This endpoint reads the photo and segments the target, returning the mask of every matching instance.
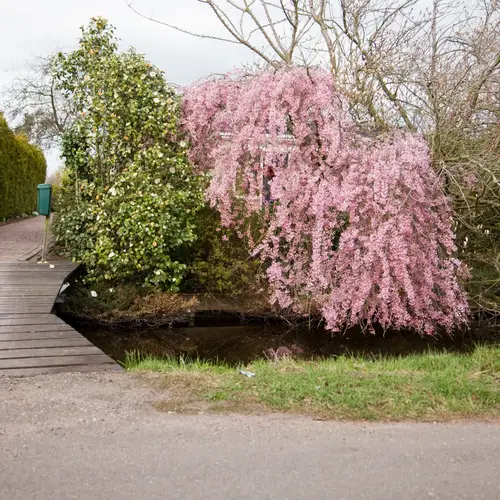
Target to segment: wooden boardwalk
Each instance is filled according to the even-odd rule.
[[[93,371],[118,367],[115,362],[71,327],[51,312],[62,285],[69,275],[77,269],[78,264],[56,261],[51,264],[38,264],[34,262],[0,262],[0,375],[18,376],[52,372]]]

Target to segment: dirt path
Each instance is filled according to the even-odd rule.
[[[18,222],[5,225],[0,227],[0,261],[12,261],[21,260],[19,261],[29,260],[42,250],[45,216],[38,216]]]
[[[0,379],[0,497],[12,500],[93,499],[236,499],[395,500],[437,499],[446,500],[492,500],[500,497],[500,483],[498,479],[498,458],[500,454],[500,426],[477,423],[445,424],[381,424],[318,422],[308,418],[277,415],[246,416],[242,415],[180,415],[157,411],[153,406],[169,396],[158,385],[156,378],[146,379],[125,373],[61,374],[21,379]]]

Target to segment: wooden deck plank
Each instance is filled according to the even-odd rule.
[[[80,266],[71,265],[51,264],[45,265],[37,264],[33,262],[5,263],[0,261],[0,272],[25,272],[48,273],[59,273],[64,271],[68,274],[76,270]]]
[[[15,282],[18,278],[22,277],[24,279],[31,279],[34,277],[39,277],[45,281],[49,282],[64,279],[70,274],[71,274],[69,269],[49,270],[44,270],[33,268],[27,268],[22,269],[0,270],[0,278],[1,282],[6,283],[13,281]]]
[[[36,290],[35,289],[29,290],[22,290],[18,289],[0,290],[0,295],[2,295],[4,300],[8,298],[21,297],[50,297],[55,298],[59,293],[59,288],[57,291],[53,290],[49,290],[46,288]]]
[[[58,293],[60,289],[60,285],[63,282],[59,282],[54,285],[36,285],[31,286],[28,284],[12,284],[0,286],[0,293],[5,299],[11,293],[43,293],[47,294]]]
[[[32,358],[6,359],[0,359],[0,369],[34,367],[62,366],[95,364],[107,364],[114,363],[113,360],[103,353],[99,354],[94,354],[78,356],[78,355]]]
[[[30,314],[17,314],[15,315],[0,315],[0,326],[31,325],[64,324],[59,318],[53,315],[47,314],[40,314],[36,315]]]
[[[20,286],[30,287],[35,282],[46,287],[56,287],[61,285],[65,281],[67,274],[62,272],[60,276],[56,275],[51,275],[47,277],[40,274],[18,273],[15,276],[9,275],[9,277],[4,277],[0,272],[0,281],[4,286],[8,287],[18,285],[16,286]]]
[[[0,289],[4,288],[5,289],[15,288],[36,289],[42,289],[47,287],[47,282],[43,281],[35,281],[31,283],[19,283],[14,280],[9,280],[8,284],[5,280],[0,282]],[[55,286],[56,285],[55,280],[51,280]]]
[[[47,283],[40,281],[41,282],[36,282],[25,284],[13,282],[11,283],[0,282],[0,290],[3,289],[24,289],[29,290],[33,289],[34,290],[47,288]]]
[[[94,344],[89,346],[57,347],[22,349],[0,350],[0,360],[15,359],[23,359],[28,358],[40,360],[40,358],[52,357],[73,356],[104,355]]]
[[[20,302],[22,303],[28,302],[32,303],[39,302],[47,302],[47,300],[53,303],[58,294],[59,290],[56,292],[52,293],[49,291],[41,291],[38,293],[31,295],[25,296],[23,301]],[[0,292],[1,296],[0,297],[0,304],[7,304],[11,302],[16,302],[16,300],[19,305],[19,301],[16,296],[12,296],[9,291],[7,297],[4,292]]]
[[[25,273],[52,274],[63,274],[67,275],[77,269],[73,266],[55,266],[54,268],[50,268],[47,266],[40,266],[34,267],[30,265],[20,264],[22,265],[7,265],[0,263],[0,275],[4,273]]]
[[[78,372],[76,373],[95,372],[122,371],[123,370],[118,364],[98,364],[94,365],[83,365],[61,366],[48,367],[24,368],[19,369],[15,368],[11,369],[0,370],[0,378],[3,376],[20,377],[44,374],[57,373]]]
[[[17,314],[35,314],[33,313],[43,314],[51,311],[53,305],[49,306],[45,305],[35,305],[31,306],[29,305],[23,305],[15,307],[17,308],[11,307],[6,307],[3,311],[13,311],[15,310]],[[1,305],[0,308],[1,310]]]
[[[46,287],[38,289],[33,288],[31,289],[0,289],[0,293],[4,298],[9,297],[40,296],[47,297],[52,296],[50,297],[55,297],[59,294],[60,288],[56,289],[48,289]]]
[[[18,332],[29,333],[35,332],[60,331],[74,331],[72,327],[65,323],[59,324],[53,324],[31,325],[18,325],[0,326],[0,341],[2,334],[10,334]]]
[[[74,262],[70,260],[58,260],[41,264],[33,262],[34,261],[29,262],[25,262],[18,260],[2,260],[0,263],[1,266],[31,266],[35,265],[38,267],[62,266],[67,267],[72,267],[76,268],[81,264],[78,262]]]
[[[14,311],[17,311],[16,307],[19,308],[19,302],[22,302],[23,307],[35,307],[42,306],[49,307],[49,312],[52,307],[54,303],[54,297],[43,297],[32,296],[28,297],[25,297],[21,299],[17,298],[13,298],[0,300],[0,309],[4,310],[9,308]]]
[[[29,340],[15,340],[3,341],[0,337],[0,351],[14,349],[35,349],[42,348],[65,347],[92,346],[92,344],[86,339],[82,337],[75,337],[71,338],[64,338],[66,337],[43,339],[37,338]]]
[[[4,334],[0,335],[0,342],[22,340],[50,339],[77,338],[84,338],[81,334],[74,330],[70,330],[68,331],[54,331],[36,332],[36,331],[24,333],[20,333],[18,332],[10,334]]]
[[[29,276],[25,277],[21,276],[17,278],[13,277],[2,280],[3,285],[11,286],[12,285],[20,285],[29,286],[34,280],[42,282],[46,286],[44,287],[50,288],[50,287],[59,289],[60,286],[64,280],[64,279],[51,278],[50,280],[44,280],[40,277],[31,277]]]
[[[22,319],[26,319],[27,315],[25,314],[19,314],[15,312],[4,313],[0,312],[0,319],[15,319],[17,318]],[[56,321],[60,323],[64,323],[64,321],[58,317],[53,315],[49,312],[46,313],[41,315],[39,314],[35,314],[31,315],[33,319],[34,318],[41,318],[45,319],[52,318]]]
[[[70,274],[78,268],[79,264],[65,262],[55,263],[53,268],[47,265],[39,265],[31,262],[0,262],[0,375],[22,376],[40,373],[68,371],[91,371],[117,367],[115,362],[62,320],[54,315],[50,314],[62,285]]]
[[[65,278],[74,271],[70,268],[65,268],[63,267],[51,269],[47,268],[46,269],[35,267],[32,265],[28,265],[28,266],[5,268],[0,267],[0,277],[5,278],[11,277],[15,277],[19,275],[23,275],[26,277],[30,275],[36,275],[43,276],[48,279],[51,279],[56,276]]]
[[[29,296],[23,297],[22,304],[35,304],[40,303],[44,304],[48,302],[52,304],[55,297],[51,295],[42,296],[38,295],[33,295]],[[0,298],[0,308],[2,305],[19,304],[19,298],[10,296],[6,297]]]

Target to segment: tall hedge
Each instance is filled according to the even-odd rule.
[[[10,130],[4,117],[0,113],[0,220],[24,214],[28,214],[36,210],[36,191],[37,185],[44,182],[46,174],[46,161],[42,152],[36,147],[29,144],[24,136],[15,134]]]

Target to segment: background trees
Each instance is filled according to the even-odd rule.
[[[0,112],[0,220],[24,214],[31,214],[36,208],[37,185],[44,182],[46,173],[46,162],[42,152],[36,147],[28,143],[27,138],[10,130],[2,114]]]
[[[73,106],[70,99],[64,99],[56,84],[53,69],[55,54],[35,58],[34,62],[28,65],[22,74],[17,74],[13,80],[12,84],[0,93],[0,104],[6,111],[6,115],[14,124],[14,131],[24,133],[31,142],[46,150],[59,146],[64,131],[70,126],[74,116]]]

